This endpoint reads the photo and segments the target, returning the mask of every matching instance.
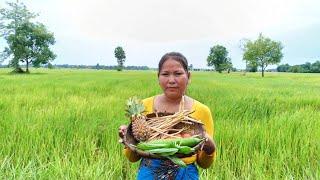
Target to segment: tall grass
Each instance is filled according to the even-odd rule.
[[[123,72],[86,70],[32,70],[33,74],[25,75],[8,75],[6,70],[0,70],[0,178],[31,179],[65,178],[70,179],[134,179],[139,163],[129,163],[122,154],[122,147],[118,142],[117,129],[120,124],[129,124],[124,115],[124,107],[126,99],[132,96],[143,98],[151,96],[161,92],[157,82],[156,72],[148,71],[127,71]],[[209,106],[214,116],[215,132],[215,139],[218,146],[218,155],[213,165],[207,170],[200,169],[201,179],[320,179],[320,74],[287,74],[267,73],[265,78],[261,78],[259,74],[248,74],[244,77],[240,74],[225,74],[194,72],[187,94]]]

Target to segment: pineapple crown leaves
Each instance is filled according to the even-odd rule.
[[[131,117],[140,115],[144,112],[145,108],[141,100],[136,97],[132,97],[127,100],[126,109],[126,116],[131,118]]]

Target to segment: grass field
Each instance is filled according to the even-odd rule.
[[[143,98],[151,96],[161,92],[157,82],[156,72],[148,71],[126,71],[122,72],[110,71],[82,70],[38,70],[32,69],[30,75],[8,75],[9,69],[1,69],[0,74],[0,179],[12,178],[18,179],[134,179],[139,163],[129,163],[122,154],[122,147],[118,142],[117,129],[120,124],[128,124],[124,110],[126,99],[132,96]],[[261,78],[259,73],[243,75],[237,73],[233,74],[220,74],[212,72],[194,72],[188,91],[188,95],[209,106],[214,116],[215,132],[215,139],[218,146],[218,155],[214,164],[207,170],[200,170],[202,179],[320,179],[320,74],[290,74],[266,73],[266,78]]]

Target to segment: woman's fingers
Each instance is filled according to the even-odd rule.
[[[127,128],[127,126],[126,125],[122,125],[119,127],[118,134],[119,132],[119,137],[122,138],[123,138],[126,132]]]
[[[123,140],[124,137],[127,130],[127,126],[125,125],[121,125],[118,130],[119,138],[120,136],[119,143],[124,143]]]
[[[207,134],[205,136],[206,140],[204,144],[203,149],[207,154],[212,154],[215,150],[216,146],[215,148],[215,144],[212,138]]]

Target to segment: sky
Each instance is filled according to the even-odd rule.
[[[94,65],[98,63],[102,65],[117,65],[113,50],[118,46],[123,46],[127,56],[125,66],[134,65],[156,67],[162,55],[167,52],[176,51],[181,52],[195,68],[208,68],[206,60],[211,47],[218,44],[226,46],[235,68],[245,68],[245,63],[242,59],[243,53],[239,47],[241,39],[256,39],[260,33],[276,41],[280,41],[284,47],[283,51],[284,55],[281,64],[288,63],[292,65],[320,60],[320,0],[226,0],[222,1],[210,0],[89,0],[22,0],[32,12],[37,12],[40,16],[35,20],[46,25],[49,31],[54,33],[56,43],[52,48],[57,57],[53,64],[80,64]],[[5,42],[1,37],[0,44],[0,49],[4,48]],[[0,0],[0,7],[6,7],[5,0]],[[277,66],[269,66],[273,68]]]

